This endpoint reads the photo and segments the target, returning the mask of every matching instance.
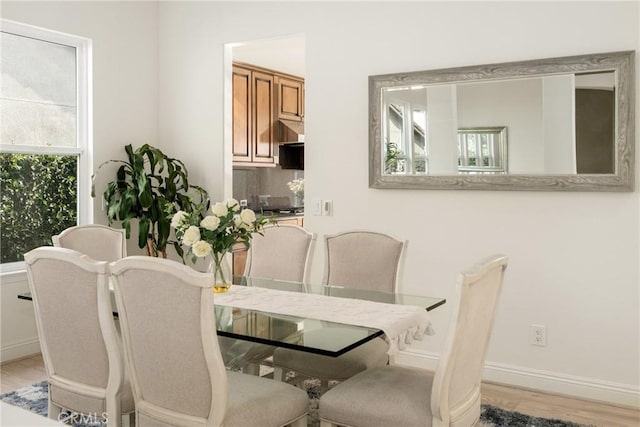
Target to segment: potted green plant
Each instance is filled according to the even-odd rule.
[[[187,169],[182,161],[168,156],[158,149],[148,144],[143,145],[134,151],[130,144],[125,146],[127,160],[109,160],[102,163],[92,178],[92,197],[95,197],[95,176],[104,165],[111,163],[121,164],[116,173],[116,179],[108,183],[103,194],[107,209],[107,218],[110,225],[118,220],[126,231],[126,237],[130,238],[132,220],[138,220],[138,247],[147,249],[147,255],[167,257],[166,246],[172,242],[178,249],[179,243],[170,241],[171,219],[175,212],[182,211],[190,213],[206,211],[209,207],[209,196],[203,188],[189,183]]]

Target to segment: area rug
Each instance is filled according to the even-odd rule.
[[[482,405],[481,426],[488,427],[585,427],[581,425],[560,420],[533,417],[515,412],[507,411],[488,405]],[[5,402],[45,416],[47,415],[47,382],[44,381],[0,396],[0,400]],[[308,393],[310,401],[309,427],[319,427],[318,412],[318,401],[322,393],[319,380],[310,379],[302,381],[301,385]],[[101,422],[94,422],[85,419],[74,422],[74,414],[64,414],[63,417],[69,417],[69,424],[78,427],[94,427],[101,426]]]

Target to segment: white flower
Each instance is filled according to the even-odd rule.
[[[191,249],[193,254],[200,258],[201,258],[211,253],[212,249],[211,245],[205,241],[199,240],[201,241],[198,241],[193,245]]]
[[[182,243],[187,246],[191,246],[200,240],[200,232],[199,227],[191,225],[184,233]]]
[[[238,216],[234,218],[234,222],[237,228],[247,229],[249,226],[248,224],[245,224],[240,216]]]
[[[288,185],[290,189],[294,194],[303,193],[304,191],[304,179],[295,179],[292,181],[288,182],[287,186]]]
[[[226,205],[228,208],[232,208],[233,212],[235,212],[239,211],[240,207],[240,206],[237,200],[232,198],[226,201]]]
[[[256,216],[254,211],[250,209],[245,209],[241,211],[240,216],[241,219],[243,223],[250,224],[248,225],[253,224],[256,220]]]
[[[178,228],[182,222],[186,219],[187,215],[187,213],[181,210],[177,212],[176,212],[172,218],[171,223],[171,227],[176,228]]]
[[[220,224],[220,220],[217,216],[211,215],[206,217],[200,222],[200,226],[208,230],[212,231],[216,229],[219,225]]]
[[[220,202],[216,202],[211,208],[212,213],[217,216],[220,217],[226,216],[228,212],[228,209],[226,204]]]

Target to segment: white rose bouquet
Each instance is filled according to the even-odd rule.
[[[262,234],[263,227],[269,221],[262,216],[257,217],[254,211],[248,209],[240,210],[240,205],[234,198],[223,202],[216,203],[210,208],[211,214],[191,214],[180,210],[172,216],[171,223],[179,243],[187,247],[186,254],[181,246],[176,248],[182,257],[187,256],[194,262],[199,258],[212,256],[212,271],[215,275],[215,286],[217,291],[220,280],[228,289],[231,277],[230,272],[225,272],[224,256],[232,250],[235,244],[242,243],[248,248],[252,237],[254,233]]]
[[[295,179],[287,183],[287,184],[290,189],[295,195],[300,195],[298,194],[304,193],[304,179],[300,178],[301,179]]]

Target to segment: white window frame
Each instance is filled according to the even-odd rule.
[[[402,132],[401,141],[397,144],[399,149],[403,154],[397,156],[397,159],[405,161],[405,170],[396,174],[412,174],[427,175],[429,171],[429,151],[428,128],[429,124],[427,115],[424,132],[425,132],[425,155],[419,155],[415,153],[414,135],[414,122],[413,118],[414,104],[409,102],[395,99],[397,100],[388,100],[382,105],[385,105],[383,129],[384,134],[387,141],[391,140],[389,120],[389,109],[393,103],[402,117]],[[416,172],[416,160],[425,160],[425,172]],[[385,171],[386,153],[386,145],[385,143],[382,159],[382,170]]]
[[[496,127],[462,128],[458,129],[458,150],[459,162],[458,169],[459,173],[474,174],[504,174],[508,172],[507,133],[507,126],[498,126]],[[489,147],[489,165],[483,165],[483,158],[480,140],[480,135],[491,135],[495,140],[495,144]],[[476,152],[476,165],[472,166],[468,165],[468,145],[467,135],[474,135],[476,138],[475,148]],[[497,144],[498,153],[496,153],[496,146]]]
[[[77,117],[76,147],[54,147],[12,144],[0,144],[0,152],[7,153],[34,154],[78,155],[78,185],[77,214],[78,224],[90,224],[93,220],[93,202],[90,196],[93,159],[92,82],[92,43],[90,39],[9,20],[0,19],[0,31],[17,35],[73,47],[76,49],[76,75],[77,89],[76,93]],[[25,270],[24,262],[0,264],[0,273],[7,273]]]

